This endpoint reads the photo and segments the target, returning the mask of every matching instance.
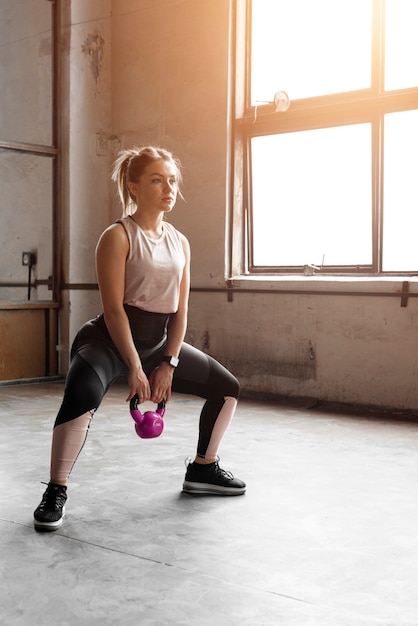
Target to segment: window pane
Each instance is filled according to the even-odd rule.
[[[275,92],[285,89],[291,100],[367,88],[371,85],[372,15],[372,0],[352,0],[344,2],[328,0],[252,0],[252,72],[251,99],[253,105],[260,101],[272,101]]]
[[[417,17],[418,4],[416,0],[386,0],[386,43],[385,66],[385,90],[391,90],[418,86],[418,56]]]
[[[252,138],[253,261],[255,266],[302,266],[306,264],[326,265],[368,265],[372,263],[371,131],[370,124],[356,125]]]
[[[0,44],[1,48],[0,63],[0,140],[46,145],[52,145],[52,75],[51,2],[35,0],[13,0],[13,2],[0,2]]]
[[[418,271],[418,252],[417,239],[418,217],[418,188],[417,183],[418,161],[418,110],[389,114],[385,116],[384,153],[384,174],[383,267],[383,271]]]
[[[53,272],[52,245],[52,232],[53,162],[51,158],[4,150],[0,150],[0,187],[2,191],[0,240],[0,283],[9,283],[21,284],[21,287],[0,287],[0,300],[13,302],[25,300],[27,292],[26,284],[28,277],[28,268],[22,265],[22,251],[35,252],[37,259],[31,280],[46,281]],[[52,294],[43,284],[32,290],[31,300],[51,300]]]

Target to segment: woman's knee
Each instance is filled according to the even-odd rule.
[[[55,426],[59,425],[72,420],[83,414],[97,409],[100,404],[105,392],[102,382],[92,367],[80,356],[76,355],[71,364],[67,377],[63,400],[55,422]]]
[[[210,385],[217,395],[222,395],[222,397],[232,397],[238,399],[240,392],[240,384],[237,378],[226,368],[214,359],[211,359],[211,372],[209,380]]]

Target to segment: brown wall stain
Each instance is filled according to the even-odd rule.
[[[87,35],[82,46],[82,51],[89,60],[91,73],[96,84],[96,87],[100,74],[104,52],[104,46],[105,42],[102,36],[98,32]]]

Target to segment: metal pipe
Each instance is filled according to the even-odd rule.
[[[322,290],[287,289],[260,289],[238,288],[220,288],[192,287],[191,292],[225,293],[242,294],[255,294],[296,295],[314,295],[337,296],[343,296],[398,297],[418,297],[418,292],[401,291],[397,292],[392,291],[388,292],[354,291]]]
[[[191,287],[190,292],[201,293],[240,294],[291,295],[346,296],[390,297],[397,297],[401,298],[418,297],[418,292],[404,291],[364,291],[316,290],[294,289],[258,289],[227,287]],[[65,283],[60,287],[64,290],[98,290],[97,283]]]
[[[42,145],[22,143],[20,142],[0,141],[0,149],[9,150],[26,153],[28,154],[43,155],[54,157],[57,153],[57,149],[53,147]]]

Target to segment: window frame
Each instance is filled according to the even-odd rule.
[[[372,65],[371,88],[341,93],[293,100],[289,109],[284,113],[276,112],[274,102],[251,106],[251,20],[252,0],[234,0],[231,39],[232,79],[231,84],[233,111],[231,162],[231,210],[229,224],[229,255],[227,273],[229,278],[249,276],[270,278],[274,276],[303,275],[306,267],[302,266],[282,267],[253,265],[252,252],[251,155],[251,141],[253,137],[350,125],[360,123],[370,123],[372,130],[372,264],[362,266],[328,266],[319,272],[322,276],[388,276],[414,276],[418,271],[392,272],[382,270],[383,240],[383,188],[384,114],[418,109],[418,87],[384,92],[384,54],[385,0],[373,0]]]

